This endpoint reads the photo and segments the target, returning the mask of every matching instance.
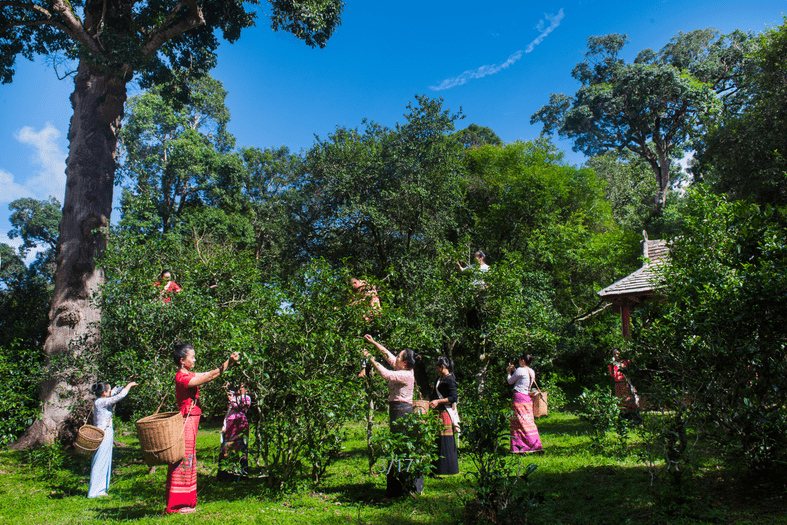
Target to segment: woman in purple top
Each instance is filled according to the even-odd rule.
[[[419,358],[411,349],[405,349],[395,355],[382,345],[374,340],[371,335],[367,334],[363,338],[382,353],[392,368],[391,371],[374,359],[366,349],[362,349],[364,356],[369,358],[372,365],[377,371],[388,383],[389,395],[388,399],[389,407],[389,418],[391,432],[402,432],[395,424],[396,420],[408,414],[413,412],[413,392],[415,384],[413,366]],[[387,497],[397,497],[405,494],[405,489],[394,472],[390,472],[387,477]],[[423,492],[423,476],[414,480],[414,487],[408,487],[408,492]]]
[[[219,454],[217,479],[238,480],[243,476],[247,476],[248,464],[248,444],[249,424],[247,413],[251,405],[251,399],[247,392],[246,384],[241,383],[237,392],[228,390],[228,385],[224,385],[227,391],[228,407],[221,433],[221,446]]]
[[[512,409],[515,413],[511,423],[511,452],[516,453],[541,451],[542,447],[539,434],[534,420],[533,407],[530,390],[535,378],[535,373],[530,366],[534,357],[528,354],[522,354],[518,360],[519,368],[510,363],[507,368],[507,382],[514,387],[514,393],[512,401]]]

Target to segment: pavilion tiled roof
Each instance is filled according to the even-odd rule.
[[[642,267],[629,275],[596,293],[603,299],[613,303],[618,298],[651,295],[660,286],[660,275],[659,270],[668,260],[669,247],[664,240],[644,240],[643,245],[643,255],[645,261]]]

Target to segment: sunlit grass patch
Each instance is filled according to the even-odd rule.
[[[235,483],[220,482],[215,479],[219,438],[218,427],[203,423],[196,445],[200,468],[198,482],[198,513],[186,516],[164,516],[164,489],[167,466],[158,466],[153,474],[142,461],[136,438],[121,426],[115,436],[128,447],[115,449],[110,497],[86,500],[90,461],[68,454],[49,472],[41,462],[30,466],[26,452],[1,452],[0,462],[0,523],[45,524],[100,523],[220,523],[420,524],[429,525],[462,523],[465,504],[474,497],[472,476],[466,474],[474,467],[467,454],[460,450],[460,475],[426,479],[424,494],[391,501],[385,499],[385,476],[369,474],[364,430],[360,424],[347,425],[340,457],[331,465],[322,483],[315,487],[304,481],[294,493],[283,493],[267,487],[264,479],[252,479]],[[723,463],[708,456],[697,473],[694,485],[698,502],[681,509],[673,509],[661,498],[662,487],[652,483],[650,466],[642,460],[642,437],[637,430],[628,437],[629,452],[614,454],[592,446],[592,428],[573,415],[556,412],[537,421],[545,451],[543,455],[507,455],[506,464],[512,475],[532,463],[538,467],[532,477],[532,486],[544,494],[544,502],[527,514],[530,524],[634,523],[787,523],[784,489],[772,484],[773,492],[755,496],[756,486],[750,483],[749,490],[722,467]]]

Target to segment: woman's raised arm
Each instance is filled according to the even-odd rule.
[[[239,360],[239,352],[233,352],[227,360],[222,365],[215,369],[208,372],[200,373],[196,374],[188,383],[188,387],[200,386],[214,380],[224,373],[229,367],[235,365]]]

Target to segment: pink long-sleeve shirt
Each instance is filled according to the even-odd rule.
[[[414,380],[414,374],[413,370],[389,370],[382,366],[379,366],[378,371],[382,377],[388,381],[389,395],[388,402],[395,402],[400,401],[412,404],[413,400]],[[391,352],[385,349],[386,360],[392,367],[395,366],[396,358]]]

